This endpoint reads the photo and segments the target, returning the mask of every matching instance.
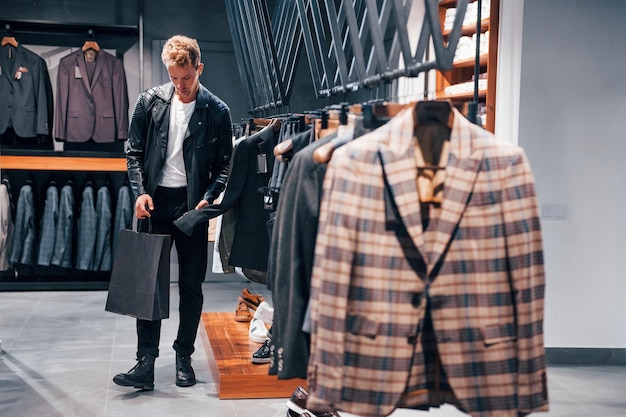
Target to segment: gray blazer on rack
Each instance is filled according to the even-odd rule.
[[[38,254],[37,261],[37,265],[49,266],[53,254],[56,230],[56,224],[58,216],[58,211],[59,199],[58,190],[55,183],[51,183],[47,189],[46,194],[46,198],[43,218],[42,219]]]
[[[86,185],[83,190],[80,211],[80,215],[77,221],[77,251],[76,268],[80,270],[93,270],[95,249],[96,245],[97,221],[97,215],[94,204],[94,191],[92,185]]]
[[[59,206],[59,215],[57,221],[53,256],[50,264],[66,268],[71,268],[72,246],[72,240],[74,216],[74,202],[73,185],[69,181],[61,190]]]
[[[8,270],[10,266],[9,263],[9,253],[10,245],[13,233],[13,222],[11,210],[11,201],[9,192],[9,188],[3,182],[0,186],[0,271]]]
[[[93,269],[99,271],[110,271],[112,258],[111,253],[111,222],[112,218],[111,205],[111,199],[109,187],[105,185],[98,189],[96,202],[97,224],[96,243],[94,256]]]
[[[118,191],[117,203],[116,206],[112,238],[112,253],[115,255],[120,232],[123,229],[132,229],[133,214],[133,210],[130,187],[127,185],[123,185]]]
[[[114,56],[102,50],[97,53],[95,69],[91,83],[87,74],[83,51],[79,50],[60,59],[58,71],[54,138],[69,142],[85,142],[91,139],[100,143],[109,143],[118,140],[126,140],[128,135],[128,98],[126,78],[122,61]]]
[[[33,189],[31,184],[24,184],[20,190],[17,206],[15,226],[9,261],[12,264],[23,263],[21,264],[32,265],[34,261],[35,243],[35,221],[33,195]]]

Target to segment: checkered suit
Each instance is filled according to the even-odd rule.
[[[309,409],[327,405],[362,416],[386,416],[398,407],[414,407],[456,399],[458,407],[475,416],[517,416],[548,408],[543,330],[544,276],[542,242],[533,175],[524,152],[472,124],[455,112],[440,216],[430,219],[430,240],[425,241],[416,184],[417,172],[414,154],[414,110],[407,109],[391,120],[388,124],[336,150],[326,172],[311,287],[312,340],[308,371]],[[425,347],[434,335],[444,375],[455,396],[434,397],[432,364]]]

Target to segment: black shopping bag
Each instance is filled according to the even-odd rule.
[[[169,292],[171,239],[169,235],[143,233],[125,229],[120,231],[120,233],[113,264],[105,310],[110,312],[127,315],[146,320],[157,320],[169,317]]]

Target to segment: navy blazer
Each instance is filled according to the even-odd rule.
[[[5,132],[11,124],[15,132],[19,137],[30,138],[40,135],[50,135],[53,110],[52,105],[52,91],[47,67],[45,61],[38,55],[19,44],[17,48],[7,45],[0,49],[0,134]]]
[[[103,50],[98,51],[93,77],[90,84],[83,50],[79,50],[60,59],[57,80],[57,88],[54,136],[57,140],[82,143],[92,139],[96,142],[103,143],[110,143],[119,140],[126,140],[128,136],[128,101],[127,84],[123,64],[121,60]]]

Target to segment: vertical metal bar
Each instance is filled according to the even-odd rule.
[[[315,90],[316,98],[319,98],[319,93],[322,88],[321,83],[322,78],[320,74],[320,64],[318,61],[318,56],[312,38],[312,31],[309,25],[306,7],[303,0],[296,0],[296,4],[298,9],[298,14],[300,18],[300,22],[302,29],[302,33],[309,64],[309,69]]]
[[[333,0],[325,0],[326,9],[328,18],[328,22],[330,29],[333,42],[333,48],[336,60],[338,64],[339,74],[341,82],[341,86],[346,89],[348,81],[348,72],[346,59],[341,47],[341,35],[338,24],[338,19]]]

